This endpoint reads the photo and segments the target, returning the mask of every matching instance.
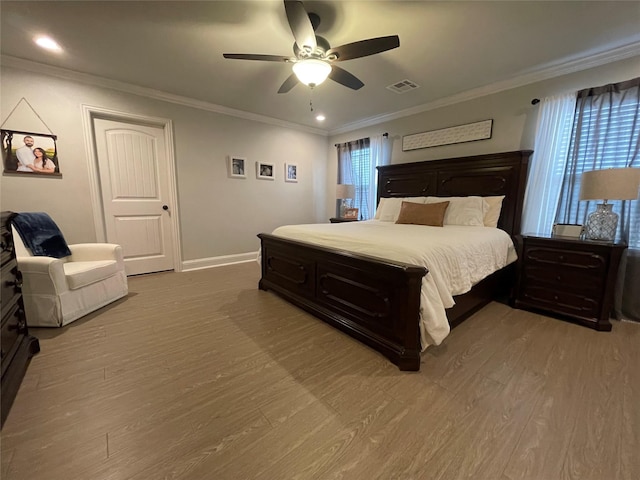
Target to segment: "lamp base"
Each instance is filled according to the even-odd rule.
[[[607,241],[614,241],[616,234],[619,215],[612,211],[613,204],[602,203],[597,205],[597,210],[589,215],[585,229],[585,238],[590,240]]]
[[[338,217],[343,218],[345,214],[345,210],[346,208],[350,208],[351,204],[351,202],[347,199],[341,199],[339,205]]]

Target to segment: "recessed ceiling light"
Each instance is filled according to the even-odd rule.
[[[316,120],[320,121],[324,121],[326,117],[324,115],[320,114],[316,116]]]
[[[55,52],[60,52],[63,50],[60,46],[56,41],[51,38],[47,36],[39,36],[34,39],[34,42],[39,46],[44,49]]]

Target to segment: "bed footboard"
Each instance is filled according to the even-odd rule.
[[[272,290],[287,300],[380,352],[402,370],[418,371],[420,367],[420,344],[419,321],[421,278],[428,272],[425,268],[308,244],[286,239],[268,234],[258,234],[261,241],[261,266],[262,272],[259,288],[263,290]]]

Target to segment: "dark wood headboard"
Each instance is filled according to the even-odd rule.
[[[490,196],[505,195],[498,227],[513,235],[519,235],[529,159],[533,152],[528,150],[510,152],[391,165],[377,167],[378,171],[378,204],[380,197],[445,196]]]

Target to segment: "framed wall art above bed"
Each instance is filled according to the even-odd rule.
[[[483,121],[445,128],[414,134],[404,136],[402,140],[402,147],[403,151],[408,151],[418,149],[440,146],[490,139],[492,135],[492,128],[493,120],[489,119]]]

